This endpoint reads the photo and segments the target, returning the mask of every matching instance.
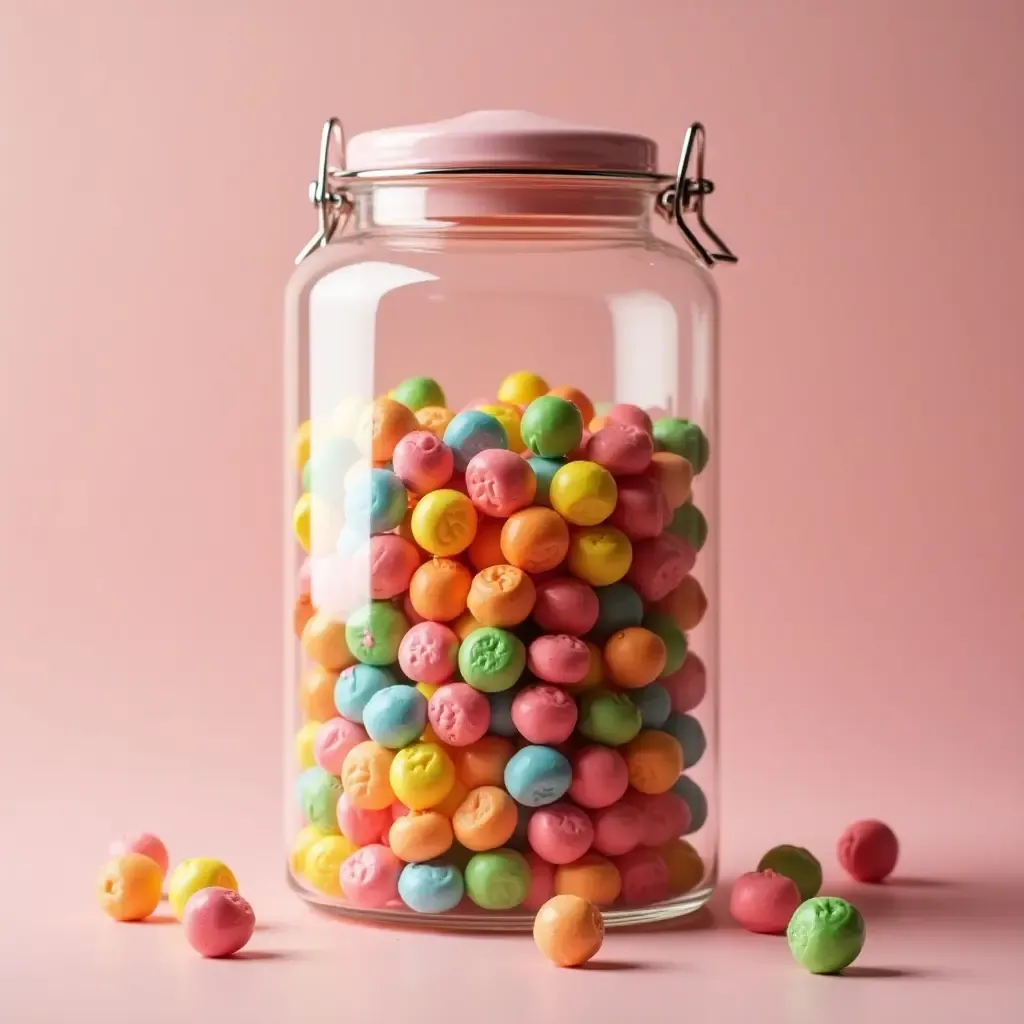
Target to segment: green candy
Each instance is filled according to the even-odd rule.
[[[822,884],[822,869],[818,860],[807,849],[784,844],[772,848],[762,857],[757,867],[758,871],[770,870],[790,878],[797,886],[802,900],[809,900],[819,892]]]
[[[643,626],[660,637],[665,644],[667,655],[665,667],[659,678],[663,678],[677,671],[681,668],[687,654],[688,646],[686,636],[675,621],[667,615],[656,612],[649,612],[642,621]]]
[[[533,454],[545,458],[559,458],[565,456],[580,445],[583,432],[582,416],[574,404],[558,396],[546,395],[536,399],[528,405],[522,416],[520,427],[522,440]]]
[[[397,658],[399,644],[409,628],[409,623],[403,614],[386,601],[372,601],[352,612],[346,624],[346,641],[352,654],[362,663],[379,667],[390,666]]]
[[[433,379],[426,377],[411,377],[401,382],[391,393],[391,397],[414,412],[426,407],[433,406],[446,407],[446,402],[444,392],[439,384]]]
[[[703,547],[707,539],[708,531],[708,523],[702,511],[690,502],[687,502],[675,510],[671,521],[667,527],[667,531],[687,541],[695,552],[699,552]]]
[[[599,687],[586,692],[581,699],[579,717],[577,728],[581,734],[592,741],[614,747],[626,744],[638,735],[642,726],[642,715],[640,710],[625,693],[618,693]]]
[[[459,669],[464,681],[476,689],[486,693],[499,693],[515,685],[524,670],[526,662],[526,648],[522,641],[512,633],[496,627],[483,627],[468,634],[460,646],[458,656]]]
[[[501,849],[474,854],[470,859],[465,869],[465,881],[466,893],[472,902],[487,911],[510,910],[522,904],[526,898],[531,884],[531,870],[524,855],[514,850]]]
[[[690,462],[695,474],[702,472],[709,460],[709,443],[706,436],[698,425],[690,420],[672,417],[664,417],[653,422],[653,434],[656,450],[672,452],[685,458]]]
[[[833,897],[820,897],[806,901],[796,910],[787,928],[787,939],[793,956],[799,964],[814,974],[836,974],[852,964],[862,950],[865,938],[865,923],[859,911],[845,900]]]
[[[317,765],[301,773],[299,781],[299,800],[304,815],[308,823],[326,833],[337,834],[339,830],[337,818],[337,804],[342,792],[342,784],[340,779]]]

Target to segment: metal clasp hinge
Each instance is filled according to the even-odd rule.
[[[329,243],[334,235],[345,226],[352,209],[352,200],[348,193],[331,189],[332,179],[343,173],[345,162],[345,141],[343,128],[339,119],[331,118],[325,123],[322,131],[317,179],[309,184],[309,200],[316,206],[318,215],[318,230],[295,259],[295,265],[299,264],[318,248]],[[332,162],[332,156],[336,157],[336,162]]]
[[[669,222],[674,222],[697,257],[709,268],[720,262],[735,263],[739,260],[708,224],[704,215],[704,199],[714,191],[714,183],[704,177],[704,154],[706,131],[701,123],[693,122],[686,133],[674,184],[660,193],[657,199],[657,209]],[[686,222],[684,216],[691,213],[695,215],[697,223],[703,232],[714,244],[714,250],[706,247]],[[695,177],[688,176],[692,159],[694,165]]]

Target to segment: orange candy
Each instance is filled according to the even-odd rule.
[[[534,506],[515,513],[505,523],[501,533],[501,550],[508,563],[530,573],[539,573],[553,569],[564,560],[568,551],[570,538],[568,525],[556,511],[540,506]]]
[[[458,809],[469,794],[470,790],[457,776],[453,786],[446,798],[432,808],[449,820],[453,818]],[[443,744],[437,744],[444,749],[451,749],[444,748]],[[455,751],[450,751],[453,756]]]
[[[455,838],[466,848],[476,852],[501,848],[512,836],[516,827],[518,814],[515,802],[506,791],[496,786],[483,786],[471,790],[454,815],[452,821]]]
[[[581,965],[589,960],[600,950],[604,935],[604,922],[601,912],[593,903],[574,895],[563,894],[552,897],[539,910],[534,921],[533,934],[536,945],[547,958],[560,967],[572,967]]]
[[[341,781],[346,796],[354,807],[364,810],[382,810],[391,806],[396,801],[389,779],[391,765],[396,753],[370,740],[358,744],[349,751],[342,764]]]
[[[478,622],[470,612],[466,611],[453,622],[450,627],[459,639],[460,643],[464,641],[469,634],[482,627],[482,623]]]
[[[423,618],[438,622],[449,622],[459,617],[466,609],[466,600],[472,581],[471,572],[459,562],[449,558],[433,558],[420,566],[413,575],[409,587],[409,597],[414,610]]]
[[[613,634],[606,643],[604,649],[604,660],[609,680],[622,688],[639,688],[647,685],[659,678],[665,667],[667,659],[667,651],[664,641],[656,633],[641,627],[630,627]]]
[[[501,548],[501,539],[502,531],[505,521],[481,515],[478,518],[477,533],[467,551],[468,556],[471,563],[477,571],[481,571],[492,566],[507,562]]]
[[[549,390],[549,394],[563,398],[575,405],[580,412],[584,424],[591,421],[594,417],[594,406],[586,394],[579,389],[571,386],[560,386]]]
[[[592,434],[596,433],[605,426],[612,422],[608,416],[597,416],[590,420],[587,429]]]
[[[515,752],[515,747],[510,740],[496,735],[488,735],[474,743],[460,749],[455,756],[457,775],[459,780],[470,789],[485,786],[501,787],[504,783],[504,768]]]
[[[682,747],[676,738],[667,732],[652,729],[642,731],[632,740],[620,749],[626,761],[630,784],[641,793],[655,795],[667,792],[679,778],[683,771],[684,761]]]
[[[354,665],[357,661],[348,646],[345,635],[345,624],[322,610],[316,612],[306,623],[301,638],[301,643],[304,651],[311,660],[328,669],[337,672]]]
[[[97,887],[97,896],[100,908],[116,921],[140,921],[150,916],[160,903],[163,874],[158,864],[148,856],[132,852],[110,860],[103,869]]]
[[[467,607],[474,617],[485,626],[502,627],[511,627],[526,621],[533,609],[536,598],[536,589],[530,577],[519,568],[509,565],[497,565],[480,571],[473,580],[467,599]]]
[[[312,668],[303,675],[300,682],[300,704],[304,720],[308,722],[325,722],[337,716],[338,712],[334,700],[334,693],[339,674],[318,665]]]
[[[372,459],[376,462],[385,462],[391,459],[396,445],[405,435],[421,427],[414,413],[401,403],[386,397],[379,397],[372,404]]]
[[[424,862],[440,856],[447,852],[451,846],[454,838],[452,826],[448,818],[436,810],[412,811],[394,821],[388,833],[388,843],[395,854],[403,861],[409,863]]]
[[[303,595],[298,598],[295,603],[293,620],[295,635],[301,638],[304,629],[309,620],[312,618],[316,610],[313,605],[311,599],[308,595]]]
[[[675,510],[685,503],[691,497],[692,489],[693,469],[689,461],[677,454],[665,451],[655,453],[644,475],[654,479],[662,489],[670,509]]]
[[[682,839],[674,839],[659,848],[668,869],[671,893],[678,894],[688,892],[697,887],[704,877],[704,864],[701,857],[690,843]]]
[[[654,603],[653,609],[672,618],[683,632],[695,629],[703,619],[708,607],[708,599],[699,581],[691,575],[687,575],[681,582],[677,588],[664,598]]]
[[[576,861],[557,867],[554,880],[556,894],[578,896],[599,906],[612,904],[620,895],[622,884],[620,872],[613,862],[597,853],[587,853]]]

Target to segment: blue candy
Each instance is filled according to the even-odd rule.
[[[550,747],[532,744],[517,751],[506,765],[504,772],[505,788],[519,804],[530,807],[538,807],[556,802],[567,792],[572,780],[572,771],[570,763],[562,754]]]
[[[691,813],[691,822],[684,834],[690,834],[699,830],[706,821],[708,813],[708,806],[707,799],[701,788],[687,776],[683,774],[672,787],[672,791],[682,798],[689,808]]]
[[[643,602],[637,591],[622,581],[613,584],[594,588],[599,602],[598,620],[592,632],[599,637],[607,637],[623,629],[641,626],[644,614]]]
[[[511,706],[518,689],[511,689],[495,693],[485,694],[490,705],[490,732],[503,737],[511,738],[518,736],[518,731],[512,720],[511,711]]]
[[[427,719],[427,699],[415,687],[403,684],[382,688],[370,698],[363,711],[363,724],[370,739],[389,749],[398,750],[418,740],[425,730]]]
[[[462,900],[465,890],[462,873],[455,867],[442,862],[409,863],[402,869],[398,883],[399,896],[409,908],[419,913],[430,914],[442,913],[454,909]]]
[[[453,452],[455,467],[459,472],[464,472],[469,461],[479,452],[490,449],[509,449],[508,437],[504,427],[495,417],[477,410],[469,410],[456,414],[446,428],[443,435],[443,441]]]
[[[380,691],[396,684],[397,680],[389,669],[365,664],[359,664],[343,671],[336,682],[334,694],[335,705],[340,715],[349,721],[362,724],[365,708],[372,697]]]
[[[707,745],[706,735],[700,722],[693,715],[672,713],[668,718],[662,728],[676,738],[682,747],[684,758],[684,770],[688,770],[699,762],[705,753]]]
[[[671,698],[667,690],[661,684],[653,683],[642,688],[630,691],[627,695],[641,713],[643,729],[659,729],[663,728],[671,713]]]
[[[551,480],[558,469],[565,465],[567,460],[558,458],[546,458],[538,456],[533,456],[527,460],[534,472],[537,484],[535,503],[550,507],[549,492]]]
[[[356,533],[361,535],[386,533],[397,528],[405,517],[408,505],[408,495],[404,484],[390,469],[372,468],[368,472],[359,474],[350,483],[345,498],[346,526]]]

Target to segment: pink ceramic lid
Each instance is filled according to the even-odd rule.
[[[576,125],[530,113],[518,111],[477,111],[439,122],[377,130],[356,135],[348,142],[346,157],[348,171],[389,170],[414,170],[461,167],[543,167],[645,174],[657,173],[657,144],[642,136]]]

